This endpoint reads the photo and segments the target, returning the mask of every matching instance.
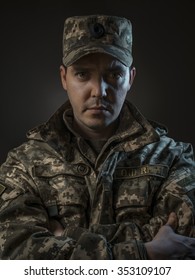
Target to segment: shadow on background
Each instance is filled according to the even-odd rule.
[[[107,0],[97,3],[93,1],[88,2],[78,1],[56,1],[55,5],[51,6],[45,1],[40,1],[36,4],[28,2],[28,5],[8,1],[1,8],[0,13],[1,39],[0,51],[1,61],[1,74],[0,78],[1,90],[0,115],[1,120],[0,125],[1,136],[0,141],[0,164],[4,161],[9,150],[25,141],[25,133],[31,128],[47,120],[66,98],[66,94],[61,87],[59,75],[59,67],[61,63],[62,51],[62,34],[64,21],[66,17],[74,15],[95,14],[109,14],[128,17],[132,21],[134,44],[133,42],[134,65],[137,70],[137,75],[129,97],[146,117],[165,124],[169,129],[169,135],[177,140],[191,142],[195,147],[194,118],[194,95],[195,91],[194,78],[194,50],[195,6],[194,1],[185,1],[185,4],[180,4],[176,1],[156,0],[111,1]],[[173,7],[169,7],[171,1]]]

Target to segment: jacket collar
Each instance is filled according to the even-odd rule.
[[[117,133],[108,140],[106,146],[113,144],[113,149],[118,149],[127,152],[133,151],[138,149],[146,145],[154,142],[159,141],[161,135],[166,134],[166,128],[159,124],[151,121],[148,121],[133,104],[126,100],[123,106],[120,117],[120,125]],[[32,129],[27,133],[27,138],[30,139],[46,142],[53,148],[58,152],[64,154],[64,150],[66,145],[70,145],[73,134],[77,135],[72,128],[71,121],[73,117],[72,110],[70,103],[68,101],[62,105],[47,122]]]

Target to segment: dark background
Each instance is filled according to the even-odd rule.
[[[4,161],[9,150],[25,141],[25,133],[31,128],[47,120],[66,98],[60,83],[59,72],[59,67],[61,63],[62,51],[61,52],[63,26],[65,18],[69,16],[101,13],[128,17],[132,21],[134,41],[133,45],[134,65],[137,70],[137,75],[130,94],[128,98],[133,101],[146,117],[165,124],[169,129],[169,135],[177,140],[191,142],[195,147],[195,137],[194,128],[195,122],[194,113],[195,73],[194,69],[195,63],[194,55],[195,51],[194,39],[195,35],[195,0],[186,0],[182,3],[177,1],[155,0],[129,0],[111,1],[107,0],[95,2],[91,1],[54,1],[50,4],[45,1],[27,1],[26,5],[16,1],[8,1],[1,4],[0,17],[0,67],[1,71],[0,82],[0,164]]]

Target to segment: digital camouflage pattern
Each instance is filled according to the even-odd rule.
[[[70,17],[65,20],[63,36],[63,63],[66,67],[70,65],[83,56],[93,53],[105,53],[111,55],[116,58],[128,67],[132,64],[132,27],[131,22],[127,19],[122,17],[102,15],[93,15],[89,16],[78,16]]]
[[[9,152],[6,162],[0,167],[0,259],[7,259],[143,259],[147,258],[144,243],[151,240],[156,234],[159,228],[165,223],[170,212],[176,211],[179,221],[177,232],[188,236],[195,236],[194,230],[195,204],[195,167],[191,145],[175,141],[167,136],[163,126],[147,121],[132,104],[126,101],[122,110],[119,128],[116,134],[106,142],[98,156],[85,140],[74,133],[72,126],[72,112],[69,102],[65,103],[47,122],[29,132],[27,142]],[[64,229],[62,236],[55,236],[52,229],[53,221],[58,221]]]

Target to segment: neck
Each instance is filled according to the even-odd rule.
[[[81,136],[86,139],[93,140],[106,140],[113,136],[115,132],[118,127],[118,120],[116,121],[110,125],[106,127],[100,129],[87,127],[81,127],[78,123],[74,121],[73,123],[73,127],[76,132]]]

